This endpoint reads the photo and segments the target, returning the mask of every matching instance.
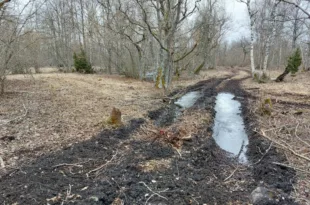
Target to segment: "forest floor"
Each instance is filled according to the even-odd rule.
[[[171,104],[163,102],[164,92],[154,89],[152,83],[114,76],[67,74],[56,73],[50,74],[37,74],[32,77],[19,75],[9,76],[7,86],[7,92],[0,100],[0,157],[4,160],[0,169],[0,201],[4,204],[173,204],[251,204],[250,194],[258,186],[263,186],[269,189],[272,200],[269,204],[294,204],[290,196],[294,197],[295,201],[301,204],[309,203],[309,149],[309,116],[310,106],[309,73],[301,74],[294,78],[289,77],[286,82],[280,83],[257,84],[250,79],[247,71],[230,68],[205,72],[197,79],[183,79],[175,83],[174,90],[167,98],[171,100],[190,91],[199,91],[203,94],[192,107],[184,112],[175,120]],[[250,142],[248,148],[249,164],[239,164],[218,147],[212,137],[215,97],[220,92],[231,92],[237,96],[242,105],[242,112]],[[107,126],[106,121],[113,107],[119,108],[122,113],[124,125],[118,128]],[[261,115],[260,110],[262,102],[269,98],[272,102],[271,115]],[[153,125],[160,120],[160,126]]]

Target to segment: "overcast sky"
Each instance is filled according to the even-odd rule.
[[[246,5],[243,3],[241,3],[236,0],[225,0],[226,6],[226,10],[231,17],[232,21],[230,31],[226,33],[225,39],[229,41],[238,40],[241,36],[245,36],[247,37],[250,35],[249,30],[249,17],[247,11]]]

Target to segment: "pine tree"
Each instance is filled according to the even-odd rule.
[[[289,57],[287,67],[286,67],[284,72],[276,79],[276,82],[282,82],[287,74],[291,73],[294,74],[298,71],[298,69],[302,62],[301,52],[299,48],[297,48],[295,52]]]
[[[74,53],[73,57],[74,61],[74,65],[77,72],[86,73],[92,73],[94,72],[91,65],[87,59],[87,56],[84,50],[81,50],[81,52],[77,54],[78,53]]]

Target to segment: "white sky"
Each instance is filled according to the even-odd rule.
[[[241,3],[236,0],[225,0],[226,8],[227,13],[229,14],[232,20],[230,31],[228,31],[225,37],[225,40],[227,40],[230,42],[234,40],[237,40],[243,36],[249,37],[250,34],[249,29],[249,17],[247,11],[246,5],[243,3]]]

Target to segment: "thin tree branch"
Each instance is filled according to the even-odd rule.
[[[294,6],[300,10],[305,14],[307,15],[310,20],[310,13],[303,8],[299,5],[293,2],[292,2],[285,0],[277,0],[280,2],[286,3]]]

